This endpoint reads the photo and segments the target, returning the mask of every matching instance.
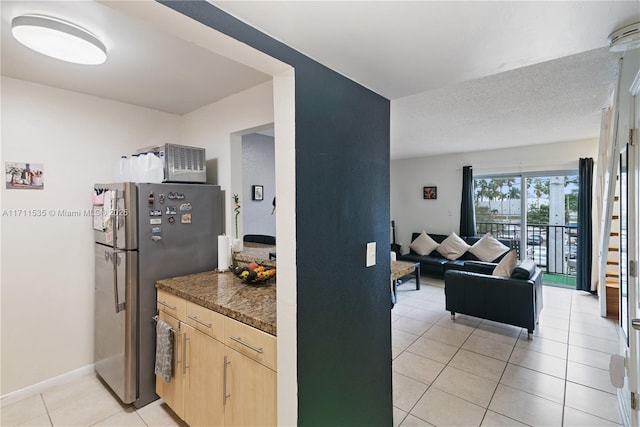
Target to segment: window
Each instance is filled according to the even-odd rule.
[[[481,235],[490,232],[497,237],[515,239],[519,241],[520,257],[532,259],[548,273],[564,275],[575,275],[577,227],[577,209],[578,181],[577,170],[546,173],[532,173],[513,175],[479,176],[474,179],[477,234]]]

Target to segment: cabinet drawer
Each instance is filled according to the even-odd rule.
[[[164,312],[170,315],[179,320],[184,320],[186,311],[186,301],[179,297],[165,291],[159,290],[157,292],[157,310],[160,312]]]
[[[186,303],[186,323],[191,326],[209,336],[216,339],[221,342],[224,342],[224,320],[225,316],[206,308],[188,301]]]
[[[225,344],[229,347],[248,357],[273,370],[276,371],[277,343],[277,338],[250,326],[229,318],[225,318]]]

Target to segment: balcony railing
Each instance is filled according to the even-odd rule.
[[[526,231],[527,240],[524,245],[520,240],[521,234],[521,224],[516,223],[477,222],[476,227],[477,235],[483,235],[489,232],[495,237],[514,240],[519,258],[521,251],[525,251],[527,259],[532,259],[546,273],[558,274],[572,276],[576,276],[577,230],[576,226],[540,224],[527,224]]]

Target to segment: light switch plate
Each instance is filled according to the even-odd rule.
[[[374,266],[376,263],[376,242],[369,242],[367,243],[366,256],[366,267]]]

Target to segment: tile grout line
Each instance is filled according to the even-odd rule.
[[[571,330],[571,321],[573,304],[574,294],[575,293],[571,292],[571,297],[569,303],[569,316],[567,336],[567,343],[565,357],[565,366],[564,381],[563,386],[564,388],[563,393],[562,416],[561,422],[561,426],[564,426],[565,420],[566,397],[567,393],[568,370],[569,358],[569,345]]]
[[[40,398],[45,408],[48,419],[51,426],[54,426],[53,420],[52,420],[50,412],[45,400],[44,397],[43,393],[39,393]]]
[[[520,334],[522,334],[522,328],[521,328],[517,338],[512,348],[508,358],[503,369],[499,379],[498,379],[496,387],[493,392],[490,399],[482,419],[481,424],[486,417],[488,410],[489,412],[489,407],[495,396],[497,389],[500,385],[505,372],[509,364],[509,361],[516,347]],[[508,418],[514,419],[506,415],[498,412],[497,413]],[[521,422],[519,419],[514,421]]]

